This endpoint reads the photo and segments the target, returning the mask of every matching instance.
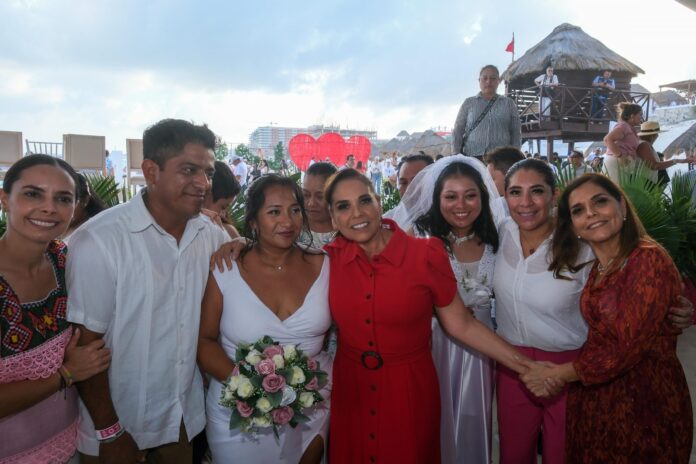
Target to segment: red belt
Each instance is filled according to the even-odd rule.
[[[373,350],[364,351],[339,342],[337,355],[343,356],[352,361],[360,363],[365,368],[371,370],[377,370],[384,366],[388,367],[411,363],[425,357],[430,357],[431,353],[430,344],[406,353],[383,353]]]

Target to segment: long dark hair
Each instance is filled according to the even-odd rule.
[[[84,207],[85,214],[87,218],[91,218],[103,211],[107,209],[107,207],[100,198],[95,195],[90,186],[87,180],[83,174],[79,173],[77,175],[78,184],[77,188],[78,194],[78,201],[83,202],[86,198],[87,201]]]
[[[415,220],[414,226],[420,234],[427,234],[441,239],[448,251],[452,253],[451,247],[447,236],[451,231],[451,226],[442,215],[440,197],[445,181],[451,178],[461,176],[471,179],[476,185],[480,192],[481,212],[472,224],[472,230],[483,243],[491,245],[495,253],[498,249],[499,239],[489,204],[490,196],[488,191],[479,172],[468,164],[460,162],[455,162],[444,168],[436,180],[434,188],[431,207],[425,214]]]
[[[556,278],[565,278],[560,273],[569,271],[575,273],[589,263],[577,263],[580,250],[580,241],[573,229],[570,207],[569,198],[573,191],[587,183],[593,184],[603,189],[619,203],[623,199],[626,205],[626,215],[620,233],[620,240],[619,251],[606,273],[609,273],[619,268],[623,262],[638,245],[641,239],[649,238],[631,203],[621,188],[605,175],[596,173],[586,173],[569,183],[558,201],[557,220],[552,242],[552,248],[553,258],[549,268]]]
[[[272,187],[277,186],[289,189],[293,194],[299,205],[302,217],[303,229],[309,230],[309,226],[304,204],[304,198],[301,189],[295,181],[289,178],[272,173],[260,177],[254,181],[246,191],[245,214],[245,224],[243,230],[243,235],[247,240],[247,245],[240,254],[241,257],[258,244],[258,235],[254,230],[251,222],[256,222],[260,211],[265,201],[265,194],[266,190]],[[309,246],[304,247],[304,251],[312,245],[310,240]]]

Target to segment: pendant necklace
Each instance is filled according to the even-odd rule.
[[[609,260],[606,265],[602,265],[600,262],[597,266],[597,270],[600,275],[604,273],[606,270],[606,269],[610,267],[614,259],[615,258],[613,258]]]
[[[455,245],[460,246],[461,244],[471,240],[475,237],[475,232],[471,232],[470,234],[460,237],[458,237],[451,231],[450,231],[447,237],[450,241],[454,243]]]

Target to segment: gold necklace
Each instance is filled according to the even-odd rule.
[[[614,258],[611,258],[607,263],[606,265],[602,265],[601,263],[598,263],[597,268],[597,270],[600,275],[604,273],[611,265],[614,260]]]

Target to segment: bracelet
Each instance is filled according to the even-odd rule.
[[[99,442],[109,443],[115,440],[121,436],[125,431],[125,427],[124,429],[118,420],[117,422],[110,426],[104,429],[96,430],[96,437]]]
[[[62,365],[59,369],[58,371],[62,379],[65,383],[66,388],[72,386],[74,382],[74,379],[71,373],[65,366],[66,365]]]

